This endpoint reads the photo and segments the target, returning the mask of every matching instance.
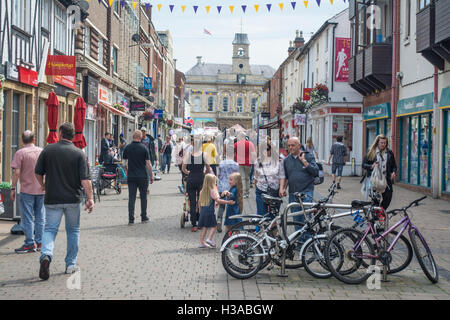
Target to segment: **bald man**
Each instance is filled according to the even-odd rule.
[[[15,250],[16,253],[27,253],[41,250],[45,219],[44,200],[44,191],[41,187],[34,174],[36,163],[43,148],[34,146],[35,140],[34,133],[28,130],[22,133],[22,139],[24,147],[16,152],[11,166],[13,171],[13,175],[11,193],[11,200],[15,202],[17,182],[20,181],[20,190],[19,205],[21,212],[21,219],[20,223],[25,235],[25,242],[23,246]]]
[[[286,179],[281,179],[280,188],[280,196],[286,196],[286,190],[289,186],[289,203],[297,202],[293,193],[300,192],[306,195],[305,202],[313,202],[314,186],[314,178],[318,176],[319,170],[315,160],[314,155],[306,151],[301,150],[301,145],[300,141],[296,136],[288,140],[289,155],[282,161]],[[304,215],[294,216],[294,221],[304,223],[305,219]],[[300,207],[293,207],[290,212],[296,212],[300,211]]]
[[[127,182],[128,183],[129,197],[128,207],[129,211],[129,225],[133,225],[135,217],[134,216],[137,189],[139,189],[141,202],[141,222],[145,223],[149,221],[147,214],[147,190],[150,182],[151,185],[154,181],[150,156],[148,148],[141,142],[142,138],[142,134],[140,130],[136,130],[133,135],[133,141],[124,148],[123,159],[126,160]]]

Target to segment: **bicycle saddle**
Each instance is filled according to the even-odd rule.
[[[362,209],[363,208],[368,205],[370,205],[373,203],[370,201],[365,201],[357,200],[353,200],[351,203],[352,208]]]
[[[283,200],[282,199],[278,197],[274,197],[264,194],[262,194],[261,197],[266,204],[277,204],[282,203]]]

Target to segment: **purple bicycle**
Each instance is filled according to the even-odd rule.
[[[329,269],[334,276],[341,281],[348,284],[358,284],[368,279],[373,272],[376,261],[380,261],[382,265],[388,266],[389,269],[394,257],[408,248],[400,246],[395,247],[405,230],[408,229],[409,236],[416,256],[423,271],[429,280],[433,283],[438,283],[438,270],[430,249],[417,227],[413,225],[408,215],[407,210],[413,206],[418,206],[420,202],[426,198],[426,196],[412,202],[407,206],[400,209],[390,210],[387,214],[397,215],[399,213],[403,213],[404,217],[398,222],[386,231],[374,228],[375,224],[379,217],[372,208],[365,213],[368,221],[369,221],[367,229],[363,232],[349,228],[341,229],[336,232],[329,238],[324,252],[327,264]],[[411,259],[407,258],[401,266],[396,268],[396,272],[400,271],[407,267]],[[337,252],[340,252],[340,259],[335,257]],[[399,233],[394,230],[402,226]],[[336,251],[335,247],[337,243],[340,249]],[[375,243],[369,240],[371,237]],[[404,252],[408,257],[410,254]]]

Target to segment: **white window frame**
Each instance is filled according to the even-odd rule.
[[[42,0],[41,5],[41,27],[42,27],[48,31],[52,30],[51,29],[51,25],[52,7],[52,1],[50,0]]]
[[[31,0],[14,0],[12,6],[13,15],[12,16],[12,24],[17,27],[26,32],[29,33],[31,32],[31,11],[32,13],[31,4]]]
[[[98,63],[103,66],[104,66],[104,42],[103,38],[99,37],[98,46]]]
[[[67,52],[67,12],[64,7],[59,5],[55,5],[54,16],[54,49],[64,54]],[[57,15],[61,12],[61,16]]]
[[[88,27],[86,27],[85,30],[85,35],[84,39],[85,47],[85,55],[90,57],[91,47],[91,29]]]

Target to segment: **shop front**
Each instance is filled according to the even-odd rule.
[[[391,145],[392,134],[391,127],[391,108],[390,103],[383,103],[377,105],[366,107],[364,109],[363,115],[363,119],[365,127],[365,146],[364,150],[367,152],[375,140],[378,135],[383,134],[387,137],[390,145]]]
[[[411,98],[400,100],[397,107],[397,116],[400,120],[399,178],[400,182],[416,186],[427,188],[431,188],[432,166],[432,124],[433,102],[433,93],[429,93]]]
[[[442,129],[443,142],[442,159],[443,164],[442,187],[442,192],[446,194],[450,194],[450,87],[446,87],[442,91],[440,102],[440,107],[439,107],[442,111],[443,124]]]

